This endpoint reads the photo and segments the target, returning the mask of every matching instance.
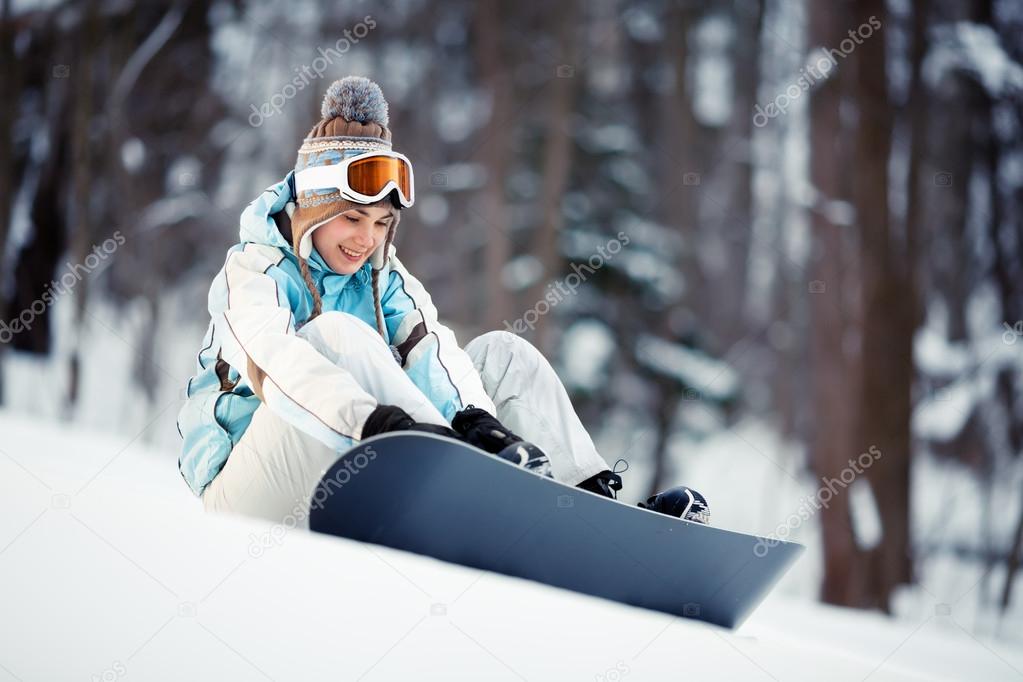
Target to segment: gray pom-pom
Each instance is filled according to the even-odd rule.
[[[322,118],[326,120],[338,117],[351,121],[362,123],[376,123],[383,127],[388,126],[388,105],[379,86],[365,77],[349,76],[332,83],[327,90],[321,109]]]

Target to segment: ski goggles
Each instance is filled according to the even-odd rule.
[[[404,155],[389,151],[371,151],[345,159],[336,164],[308,167],[295,173],[295,188],[297,193],[321,190],[338,191],[344,198],[357,203],[366,204],[374,203],[386,197],[391,191],[396,190],[402,207],[411,207],[414,202],[414,179],[411,163]]]

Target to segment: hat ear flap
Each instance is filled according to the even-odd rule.
[[[387,236],[383,243],[374,251],[370,258],[371,266],[373,270],[382,270],[388,257],[396,232],[397,225],[400,218],[400,212],[395,211],[393,221],[389,228]]]
[[[377,248],[371,255],[370,259],[372,270],[383,270],[384,260],[384,254],[388,246],[389,242],[385,240],[385,242],[381,244]]]

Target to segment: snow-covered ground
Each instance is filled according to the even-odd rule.
[[[897,619],[817,605],[778,591],[736,632],[370,545],[277,528],[250,519],[205,516],[176,473],[174,456],[127,437],[113,437],[0,411],[0,680],[176,680],[447,679],[603,680],[693,678],[704,680],[1009,680],[1023,678],[1023,653],[1016,638],[979,635],[954,600],[939,598],[914,616]]]

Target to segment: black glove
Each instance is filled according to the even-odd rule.
[[[483,409],[470,405],[461,411],[456,413],[452,421],[452,427],[470,444],[492,454],[498,454],[507,447],[524,440],[505,427],[492,415]]]
[[[551,467],[547,455],[536,446],[527,442],[509,430],[492,415],[480,408],[470,405],[453,417],[452,426],[469,444],[543,476],[551,477]]]
[[[460,440],[464,440],[460,435],[449,427],[435,424],[415,422],[410,415],[398,406],[379,404],[367,419],[363,427],[362,434],[363,439],[382,433],[401,431],[413,431],[431,433]]]
[[[550,461],[542,451],[534,445],[523,440],[509,430],[491,413],[471,405],[453,416],[451,424],[465,442],[491,454],[523,467],[548,478],[553,478],[550,469]]]

